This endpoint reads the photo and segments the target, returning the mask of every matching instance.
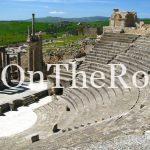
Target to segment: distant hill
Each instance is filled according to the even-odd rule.
[[[99,21],[103,21],[108,19],[108,17],[98,16],[90,17],[76,18],[68,18],[54,17],[48,16],[50,17],[36,18],[37,23],[38,22],[51,23],[56,23],[65,21],[72,22],[92,22]],[[31,21],[31,19],[27,20],[25,21]]]

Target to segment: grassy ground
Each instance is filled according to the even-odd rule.
[[[60,48],[61,49],[62,48],[66,48],[71,46],[69,45],[76,45],[77,48],[78,46],[80,45],[75,42],[79,42],[77,41],[81,40],[86,38],[86,36],[79,35],[81,36],[69,36],[57,38],[57,40],[53,42],[48,44],[44,44],[43,47],[43,51],[46,53],[50,53],[52,51],[58,50]]]
[[[29,22],[0,22],[0,46],[5,45],[14,44],[22,42],[25,42],[27,38],[27,32],[28,26],[31,26],[31,23]],[[37,23],[36,26],[37,31],[44,31],[48,30],[49,26],[49,24],[43,23]],[[44,37],[46,38],[50,37],[48,36]]]
[[[25,42],[27,38],[27,32],[28,26],[31,27],[31,22],[19,22],[13,21],[11,22],[0,22],[0,46],[4,45],[8,46],[6,45],[14,44],[18,43]],[[66,25],[64,25],[61,23],[54,24],[46,23],[36,23],[36,30],[38,31],[42,31],[47,33],[49,33],[42,38],[47,39],[48,39],[52,37],[52,36],[56,36],[56,37],[60,35],[60,37],[63,33],[67,32],[71,33],[76,32],[77,28],[78,28],[77,23],[70,23]],[[89,23],[89,25],[95,27],[100,27],[102,30],[102,26],[109,24],[108,23],[108,21],[101,21],[97,22]],[[72,40],[73,40],[74,42],[75,38],[79,38],[75,36],[68,39],[66,39],[66,41],[69,40],[68,42]],[[65,45],[66,42],[59,42],[55,44],[61,45]],[[58,34],[53,34],[56,33]]]
[[[27,32],[28,26],[31,27],[31,22],[20,22],[12,21],[10,22],[0,22],[0,46],[5,45],[15,44],[18,43],[25,42],[27,38]],[[76,29],[78,28],[77,23],[69,23],[68,25],[64,25],[61,23],[54,24],[46,23],[36,23],[36,30],[38,31],[42,31],[48,33],[42,38],[47,39],[48,39],[52,37],[52,32],[57,33],[56,36],[56,38],[59,34],[60,36],[64,33],[69,31],[70,33],[75,32]],[[100,31],[101,32],[102,32],[103,26],[107,26],[109,25],[109,21],[107,20],[105,21],[100,21],[88,23],[89,26],[94,27],[98,27]],[[72,36],[74,37],[64,38],[62,43],[58,41],[55,46],[65,46],[67,42],[68,43],[70,43],[73,41],[77,41],[75,40],[82,37]],[[150,24],[150,19],[143,19],[143,20],[146,24]],[[54,34],[53,35],[54,37]]]
[[[71,44],[78,41],[79,40],[83,39],[87,36],[83,36],[82,35],[78,36],[72,36],[62,37],[57,40],[54,44],[51,45],[57,47],[64,46],[68,46],[66,45]]]
[[[143,19],[140,21],[144,21],[145,24],[150,24],[150,19]]]

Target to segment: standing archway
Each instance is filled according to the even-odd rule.
[[[120,14],[116,14],[114,18],[114,22],[115,22],[114,26],[116,27],[120,27],[121,25],[122,16]]]
[[[127,14],[126,17],[126,21],[125,26],[128,27],[134,27],[135,25],[135,18],[133,14]]]

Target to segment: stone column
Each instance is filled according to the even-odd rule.
[[[43,71],[43,62],[42,47],[42,38],[41,38],[39,34],[39,36],[35,34],[35,20],[34,16],[36,15],[32,14],[32,32],[31,36],[29,31],[28,34],[28,41],[29,45],[28,58],[28,70],[31,71]]]
[[[39,39],[39,47],[38,45],[39,49],[39,55],[40,65],[39,63],[40,67],[39,65],[39,70],[43,72],[43,58],[42,45],[42,39]]]
[[[39,60],[38,61],[38,56],[36,57],[37,54],[36,49],[36,44],[35,47],[33,49],[33,71],[38,71],[36,65],[36,63],[40,63],[38,62]]]
[[[31,43],[29,43],[29,47],[28,56],[28,69],[29,71],[33,71],[33,52]]]
[[[32,14],[32,36],[35,37],[35,14]]]
[[[7,65],[6,60],[6,53],[4,52],[1,54],[3,55],[2,58],[3,56],[2,61],[2,66],[3,68]]]
[[[21,65],[21,53],[17,53],[17,63],[20,67]]]
[[[7,63],[5,64],[9,65],[10,63],[10,59],[9,54],[6,54],[7,58],[6,61]]]
[[[21,53],[17,53],[17,63],[20,67],[21,65]],[[20,80],[20,73],[18,68],[17,71],[18,80]]]
[[[39,40],[41,39],[37,40],[38,41],[34,42],[34,47],[32,48],[33,50],[33,71],[43,71],[43,61],[42,46],[42,42]]]
[[[11,80],[11,68],[8,68],[7,71],[7,81],[10,82]],[[6,65],[10,65],[10,59],[9,54],[6,54]]]
[[[121,22],[121,29],[124,29],[125,27],[125,19],[122,19]]]
[[[3,64],[2,61],[2,53],[0,51],[0,74],[3,68],[2,65]]]

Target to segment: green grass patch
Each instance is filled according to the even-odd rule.
[[[6,22],[0,22],[0,46],[8,45],[13,44],[24,42],[27,40],[27,33],[28,27],[31,27],[31,22],[26,22],[10,21]],[[36,31],[42,31],[48,33],[42,37],[44,38],[42,39],[49,39],[54,37],[56,38],[60,36],[60,37],[65,33],[76,34],[78,27],[77,23],[71,22],[66,24],[60,23],[36,23]],[[102,31],[102,27],[108,25],[108,21],[97,21],[99,22],[85,23],[85,26],[88,25],[92,27],[99,27]],[[59,46],[63,45],[66,45],[66,43],[70,43],[80,39],[80,36],[75,36],[64,39],[64,44],[61,43],[55,44]]]
[[[29,22],[0,22],[0,43],[1,47],[3,45],[15,44],[18,43],[25,42],[27,38],[28,26],[31,27],[31,23]],[[44,31],[44,32],[48,31],[49,27],[49,24],[45,23],[37,23],[36,26],[37,31]],[[49,35],[45,35],[44,39],[45,38],[49,38]]]

